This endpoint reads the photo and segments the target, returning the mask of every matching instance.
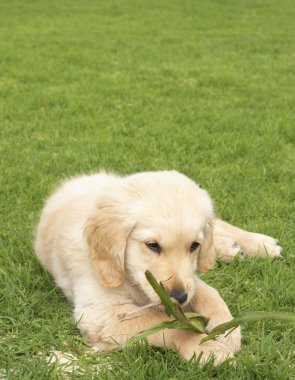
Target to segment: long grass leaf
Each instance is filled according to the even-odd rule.
[[[209,335],[202,339],[201,343],[211,340],[220,335],[231,329],[233,329],[244,323],[249,322],[253,322],[269,320],[274,320],[291,322],[295,323],[295,313],[276,312],[272,312],[254,311],[252,312],[243,313],[236,317],[230,321],[219,325],[212,329]]]
[[[149,329],[145,330],[128,340],[127,345],[130,345],[135,343],[159,331],[166,329],[175,329],[190,330],[191,332],[191,328],[181,322],[176,320],[171,320],[173,321],[168,321],[162,322],[156,325]]]

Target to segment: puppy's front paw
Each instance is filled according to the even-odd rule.
[[[225,345],[230,348],[231,351],[235,353],[240,350],[241,346],[241,331],[240,327],[237,327],[237,328],[228,334],[228,331],[224,334],[217,337],[217,341]]]
[[[182,347],[181,352],[182,356],[189,361],[194,354],[197,359],[201,355],[199,363],[202,367],[209,359],[213,358],[214,362],[214,365],[218,366],[229,358],[233,358],[233,352],[227,346],[220,342],[212,340],[213,341],[209,341],[199,344],[196,340],[193,346],[191,342],[191,344],[184,344],[184,347]],[[199,341],[206,336],[202,334],[199,337],[198,341]]]
[[[225,361],[230,358],[233,358],[234,356],[233,352],[227,346],[220,342],[211,340],[200,345],[202,354],[200,361],[200,365],[204,365],[212,356],[214,360],[214,365],[217,366],[221,364]]]
[[[241,329],[242,328],[238,327],[231,332],[230,331],[230,330],[216,338],[217,341],[225,345],[229,348],[231,352],[235,353],[240,350],[241,346]],[[215,327],[230,320],[233,318],[224,317],[226,318],[221,318],[218,320],[211,319],[208,324],[205,330],[209,333]]]

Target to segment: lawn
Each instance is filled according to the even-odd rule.
[[[209,191],[215,202],[216,211],[226,220],[247,229],[261,232],[277,237],[284,249],[283,259],[274,261],[253,259],[225,264],[219,263],[215,270],[200,276],[220,291],[235,316],[241,311],[260,310],[295,311],[295,238],[294,234],[295,196],[295,63],[295,4],[293,0],[198,0],[166,1],[144,0],[74,1],[0,0],[0,185],[0,379],[149,379],[153,380],[176,379],[251,379],[284,380],[295,379],[294,327],[276,321],[244,325],[242,349],[236,358],[236,368],[225,364],[218,368],[209,364],[202,369],[179,358],[176,354],[152,348],[144,344],[105,356],[89,353],[72,320],[71,307],[35,258],[32,246],[34,231],[44,199],[61,180],[75,174],[95,172],[102,168],[122,174],[148,170],[174,169],[183,172]],[[53,349],[73,353],[81,365],[68,374],[57,366],[48,364],[46,359]]]

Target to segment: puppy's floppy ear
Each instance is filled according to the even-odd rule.
[[[124,277],[124,258],[128,236],[132,230],[132,226],[128,217],[122,208],[123,206],[123,200],[119,200],[118,194],[114,196],[105,197],[99,201],[96,211],[88,221],[84,232],[89,248],[89,252],[95,271],[103,285],[107,287],[116,287],[120,285]]]
[[[200,252],[198,254],[197,263],[198,269],[202,271],[203,272],[205,272],[214,267],[215,263],[216,256],[213,242],[214,232],[214,226],[212,222],[208,222],[205,227],[204,230],[204,237],[203,242],[201,246]]]

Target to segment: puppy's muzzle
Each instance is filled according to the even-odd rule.
[[[185,291],[181,290],[178,290],[174,289],[169,292],[170,296],[174,298],[176,300],[181,304],[182,304],[187,301],[188,295]]]

